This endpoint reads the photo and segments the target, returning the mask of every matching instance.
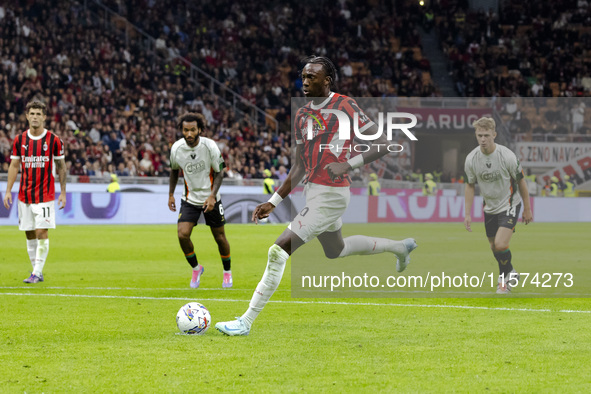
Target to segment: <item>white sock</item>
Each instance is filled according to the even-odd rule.
[[[38,240],[36,239],[27,239],[26,241],[27,245],[27,249],[31,264],[34,270],[35,267],[36,255]]]
[[[49,239],[38,239],[38,243],[36,251],[36,259],[34,268],[33,273],[37,276],[42,276],[43,268],[45,264],[49,249]]]
[[[344,257],[352,255],[367,255],[388,252],[396,254],[401,254],[406,251],[406,247],[402,241],[397,241],[388,239],[366,236],[357,235],[344,238],[344,247],[339,256],[340,257]]]
[[[263,276],[256,289],[250,302],[248,310],[242,315],[242,319],[247,326],[249,328],[262,310],[280,283],[289,255],[289,254],[276,244],[269,247],[268,256],[268,261],[266,269]]]

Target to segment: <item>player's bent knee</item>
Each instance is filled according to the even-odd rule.
[[[35,231],[35,235],[37,239],[47,239],[48,237],[48,230],[46,229],[36,229]]]
[[[274,244],[269,248],[268,253],[268,260],[267,267],[263,276],[261,283],[268,288],[276,289],[279,284],[281,280],[286,263],[289,256],[280,246]]]
[[[324,250],[325,256],[329,259],[335,259],[340,257],[341,251],[337,251],[333,249],[326,250],[326,249]]]
[[[221,234],[223,235],[216,235],[214,238],[215,242],[219,244],[225,244],[227,243],[227,239],[226,239],[225,235]]]
[[[285,264],[286,261],[287,260],[281,257],[286,253],[281,247],[276,244],[274,244],[269,248],[268,253],[268,259],[269,263],[274,263]]]
[[[501,252],[506,250],[509,249],[509,243],[503,242],[498,242],[500,243],[495,243],[495,251],[497,252]]]
[[[177,232],[179,240],[186,240],[190,239],[191,233],[186,231],[186,230],[179,229]]]

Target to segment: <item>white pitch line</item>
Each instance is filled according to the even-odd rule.
[[[0,286],[0,290],[5,289],[12,289],[43,290],[47,289],[56,290],[123,290],[146,291],[183,291],[194,292],[197,290],[186,287],[178,288],[152,288],[130,287],[74,287],[66,286],[60,287],[56,286],[52,287],[44,286],[37,287],[31,286]],[[443,291],[435,293],[427,290],[423,291],[399,290],[384,291],[376,290],[357,290],[355,292],[371,294],[393,294],[404,295],[408,294],[409,296],[400,298],[413,298],[411,294],[435,294],[441,297],[447,297],[452,298],[455,296],[465,296],[463,295],[476,296],[481,295],[486,296],[490,296],[492,292],[472,292],[450,291]],[[252,293],[254,290],[251,288],[247,289],[233,288],[201,288],[200,286],[199,291],[244,292]],[[561,293],[560,295],[565,297],[588,298],[591,294],[585,293]],[[544,293],[528,292],[519,292],[518,296],[527,296],[534,297],[548,295]],[[292,292],[288,289],[278,289],[274,293],[285,292]],[[314,293],[314,290],[302,290],[303,292]],[[332,294],[339,294],[337,293],[329,293]],[[319,297],[311,297],[314,298],[321,298]]]
[[[39,290],[47,289],[60,290],[129,290],[152,291],[190,291],[194,292],[197,290],[190,288],[186,287],[180,288],[149,288],[127,287],[50,287],[42,286],[44,287],[21,286],[0,286],[0,289],[16,289]],[[247,291],[252,292],[255,290],[253,289],[225,288],[199,288],[200,291],[206,290],[207,291]],[[291,291],[289,290],[276,290],[279,291]]]
[[[590,310],[559,310],[543,309],[521,308],[495,307],[470,306],[464,305],[426,304],[388,304],[384,303],[350,302],[316,301],[296,301],[270,300],[269,303],[286,304],[311,304],[322,305],[367,306],[392,307],[438,308],[499,311],[538,312],[555,313],[576,313],[591,314]],[[134,296],[91,295],[73,294],[42,294],[20,293],[0,293],[0,295],[17,296],[36,296],[59,297],[88,298],[119,299],[160,300],[191,300],[195,298],[177,297],[156,297]],[[200,301],[227,302],[249,302],[249,300],[209,298],[199,298]]]

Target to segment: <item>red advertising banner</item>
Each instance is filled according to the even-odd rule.
[[[569,176],[571,181],[577,186],[591,180],[591,152],[583,154],[568,162],[557,167],[553,170],[543,174],[538,177],[538,182],[545,184],[553,175],[563,180],[565,175]]]
[[[368,223],[401,222],[464,222],[464,196],[442,195],[429,197],[416,194],[412,195],[404,195],[372,196],[368,197]],[[473,222],[481,222],[484,220],[483,205],[483,201],[481,196],[475,196],[471,217]],[[534,210],[533,198],[531,201],[532,211]]]

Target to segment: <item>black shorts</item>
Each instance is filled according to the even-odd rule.
[[[518,217],[521,210],[521,202],[513,209],[508,210],[504,212],[497,214],[484,214],[485,224],[486,236],[490,238],[494,238],[499,228],[502,227],[511,229],[515,232],[515,227],[518,221]]]
[[[178,222],[191,222],[196,225],[203,211],[206,225],[213,227],[221,227],[225,225],[224,210],[221,201],[217,201],[214,207],[214,209],[208,212],[204,212],[203,206],[197,206],[189,203],[184,200],[181,200],[181,205]]]

